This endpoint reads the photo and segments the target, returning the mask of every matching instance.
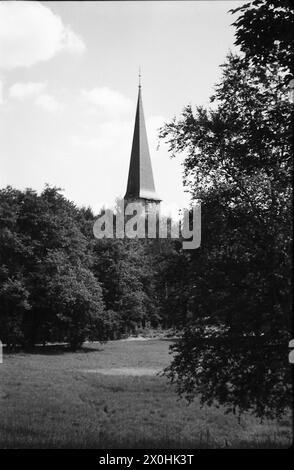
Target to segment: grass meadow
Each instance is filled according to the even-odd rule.
[[[290,446],[292,439],[290,415],[278,421],[266,421],[262,423],[255,417],[248,415],[242,417],[240,423],[235,415],[225,413],[222,408],[201,406],[197,398],[190,406],[183,400],[179,400],[174,389],[165,378],[155,374],[171,362],[168,349],[171,342],[163,339],[146,340],[112,341],[102,345],[95,343],[88,344],[79,352],[73,353],[60,346],[49,346],[37,348],[31,353],[20,352],[4,354],[4,360],[0,367],[0,448],[138,448],[194,448],[284,448]]]

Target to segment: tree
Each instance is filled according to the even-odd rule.
[[[45,270],[50,276],[46,288],[46,294],[45,301],[51,314],[52,322],[52,328],[57,330],[58,334],[68,342],[72,350],[78,349],[86,339],[91,340],[98,340],[102,341],[107,339],[106,332],[104,326],[104,305],[102,297],[102,290],[100,285],[95,278],[91,271],[80,265],[71,265],[69,261],[61,251],[51,251],[44,261]]]
[[[281,86],[284,74],[277,63],[264,66],[250,65],[237,56],[229,55],[227,62],[223,67],[223,77],[212,99],[215,108],[210,109],[186,107],[180,119],[175,119],[161,130],[161,137],[169,140],[169,150],[174,155],[185,150],[185,185],[190,188],[192,198],[202,202],[202,245],[200,250],[183,254],[187,259],[190,319],[181,340],[174,347],[175,356],[171,366],[166,372],[177,385],[178,391],[189,399],[200,393],[202,401],[211,404],[215,400],[227,406],[228,410],[253,410],[258,416],[280,414],[290,405],[290,373],[287,361],[287,348],[291,319],[291,206],[292,202],[291,159],[291,106],[287,99],[287,90]]]
[[[133,333],[137,327],[143,326],[149,321],[153,326],[159,323],[156,289],[153,279],[155,271],[155,267],[152,263],[153,258],[149,253],[148,245],[145,240],[137,239],[102,239],[96,241],[94,248],[94,262],[93,269],[97,279],[101,279],[104,293],[104,297],[107,309],[115,311],[120,319],[120,333]]]

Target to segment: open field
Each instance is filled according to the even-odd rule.
[[[0,366],[0,448],[9,448],[163,448],[260,447],[288,447],[292,441],[290,416],[278,422],[261,422],[252,416],[242,416],[240,424],[234,415],[225,415],[223,409],[205,407],[201,409],[197,399],[191,406],[180,400],[166,379],[155,374],[169,363],[170,357],[168,353],[169,341],[163,340],[138,341],[113,341],[103,345],[87,343],[82,351],[75,353],[68,352],[63,346],[40,347],[32,353],[13,353],[4,355],[4,362]]]

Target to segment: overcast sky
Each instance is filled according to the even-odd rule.
[[[104,204],[112,205],[116,197],[124,196],[126,188],[138,87],[138,67],[142,68],[142,95],[155,181],[157,192],[167,205],[187,205],[188,199],[183,190],[181,160],[171,160],[164,145],[157,150],[157,128],[164,122],[179,114],[185,105],[207,105],[214,85],[220,79],[220,68],[229,50],[234,50],[234,28],[230,26],[234,18],[227,10],[244,3],[239,1],[206,1],[56,2],[0,2],[0,187],[10,185],[22,189],[28,187],[41,191],[46,183],[63,188],[66,196],[78,205],[91,206],[95,212]]]

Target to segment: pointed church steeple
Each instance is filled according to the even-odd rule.
[[[141,76],[139,72],[139,87],[135,122],[129,171],[127,188],[125,200],[144,200],[158,204],[160,200],[156,193],[155,188],[151,161],[150,156],[148,143],[143,109],[141,87]]]

